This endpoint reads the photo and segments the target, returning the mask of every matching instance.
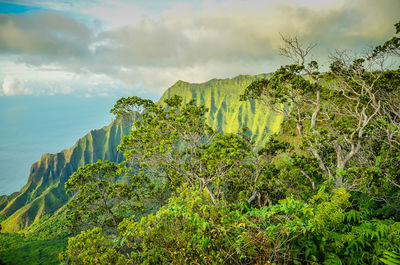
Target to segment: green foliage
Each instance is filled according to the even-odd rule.
[[[112,162],[105,161],[103,162],[99,161],[96,163],[87,165],[78,169],[65,184],[66,192],[75,194],[67,205],[68,211],[66,216],[67,224],[74,231],[78,230],[81,226],[85,227],[98,226],[111,229],[116,229],[120,221],[134,212],[142,209],[143,205],[136,205],[131,202],[135,196],[131,185],[119,183],[117,180],[124,174],[125,168]]]
[[[244,219],[240,210],[234,206],[223,203],[216,205],[212,204],[209,194],[185,186],[178,190],[176,195],[171,198],[166,206],[162,207],[155,215],[150,215],[136,222],[132,219],[126,219],[119,227],[122,237],[120,242],[126,242],[127,246],[132,249],[131,257],[134,264],[221,264],[225,263],[229,264],[237,262],[248,263],[266,262],[268,258],[262,246],[256,243],[270,240],[258,236],[254,238],[250,236],[246,227],[249,221]]]
[[[125,257],[117,252],[116,250],[109,246],[107,239],[102,233],[101,229],[96,227],[90,230],[83,232],[75,237],[68,238],[68,246],[65,254],[60,254],[59,258],[62,262],[62,264],[72,264],[70,265],[78,264],[82,265],[103,264],[126,264]]]
[[[268,139],[264,146],[258,150],[258,154],[262,154],[267,155],[269,159],[271,159],[280,153],[287,151],[291,148],[290,144],[288,142],[277,139],[276,135],[271,135]]]
[[[289,198],[281,201],[274,206],[251,210],[248,214],[254,222],[253,226],[259,231],[263,230],[274,243],[271,247],[271,252],[282,260],[289,255],[295,263],[353,264],[379,264],[379,259],[386,250],[396,248],[399,244],[399,223],[388,220],[365,220],[363,214],[354,210],[349,210],[350,202],[350,194],[343,189],[333,190],[333,196],[321,191],[311,199],[309,204]]]
[[[67,239],[54,237],[56,238],[39,239],[33,236],[27,236],[15,233],[10,234],[8,233],[0,233],[0,264],[38,264],[59,264],[58,257],[58,253],[64,250],[67,244]]]
[[[384,253],[384,257],[380,259],[384,264],[391,265],[396,265],[400,264],[400,254],[398,252],[392,251],[394,252],[386,252]]]
[[[387,41],[382,45],[377,46],[374,50],[373,54],[371,55],[374,57],[382,56],[382,54],[384,54],[388,52],[394,54],[399,54],[400,46],[400,38],[396,36],[391,39]],[[400,22],[399,22],[395,24],[396,31],[396,35],[400,33]]]
[[[319,167],[328,183],[335,179],[335,187],[352,186],[351,180],[342,174],[344,170],[362,164],[357,155],[368,150],[371,137],[382,140],[398,146],[399,130],[400,118],[398,108],[399,91],[398,86],[400,78],[399,71],[385,68],[385,62],[390,54],[398,55],[398,38],[395,37],[382,46],[377,47],[373,55],[357,58],[345,53],[338,52],[333,58],[328,72],[323,74],[318,72],[318,63],[314,61],[307,62],[307,56],[313,46],[303,49],[296,38],[284,38],[285,45],[282,49],[283,54],[287,55],[295,64],[282,66],[268,79],[255,80],[245,89],[242,99],[253,99],[263,103],[269,108],[281,113],[287,118],[295,122],[298,135],[303,139],[304,147],[317,161]],[[372,164],[374,160],[374,155],[365,158]],[[384,120],[390,125],[386,127]]]
[[[265,79],[261,79],[253,81],[246,89],[244,94],[240,96],[240,100],[244,101],[250,99],[259,99],[262,95],[267,87],[269,83],[269,80],[264,78]]]
[[[281,105],[283,105],[283,110],[288,116],[297,115],[292,108],[294,104],[298,108],[302,108],[304,104],[302,97],[312,92],[315,88],[312,83],[301,75],[304,69],[304,66],[294,65],[287,65],[280,68],[268,79],[255,80],[245,89],[244,94],[240,96],[242,100],[249,99],[262,100],[270,107],[278,111],[282,111]]]
[[[236,135],[232,134],[223,135],[215,132],[205,121],[206,110],[204,106],[196,106],[193,100],[183,105],[181,96],[174,96],[165,101],[166,108],[159,105],[152,105],[145,109],[140,119],[133,126],[131,133],[122,140],[119,149],[123,151],[127,160],[137,163],[140,168],[139,173],[133,179],[132,185],[138,188],[146,185],[148,193],[145,197],[157,198],[160,203],[164,202],[171,192],[184,183],[188,183],[192,187],[197,187],[202,190],[206,189],[210,194],[214,203],[220,200],[234,199],[237,193],[248,188],[252,183],[251,176],[242,173],[248,172],[248,162],[254,159],[251,150],[251,142],[245,134]]]
[[[125,97],[120,98],[113,107],[110,112],[114,114],[114,115],[118,117],[129,118],[134,117],[133,115],[137,114],[142,112],[144,108],[148,107],[155,104],[150,100],[144,99],[134,96],[133,97],[123,98]]]

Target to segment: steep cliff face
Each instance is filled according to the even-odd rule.
[[[44,154],[40,160],[32,165],[27,184],[17,193],[7,196],[0,196],[0,219],[3,231],[12,232],[18,231],[38,222],[44,214],[52,214],[66,204],[69,198],[65,193],[64,184],[68,179],[80,166],[103,160],[107,160],[120,163],[124,157],[115,150],[122,137],[130,132],[130,123],[118,120],[113,122],[108,126],[101,129],[92,131],[81,139],[72,147],[55,154]],[[240,132],[242,127],[247,126],[253,140],[260,144],[272,133],[278,132],[282,121],[282,117],[270,111],[258,103],[253,101],[240,102],[238,97],[250,83],[257,78],[265,77],[265,75],[252,76],[243,75],[230,79],[215,79],[199,84],[193,84],[179,81],[166,91],[159,102],[175,94],[181,95],[186,103],[194,97],[197,104],[204,104],[209,110],[207,121],[212,127],[226,133]]]
[[[240,132],[243,127],[248,127],[251,138],[261,145],[268,135],[279,131],[280,125],[283,119],[283,117],[274,113],[257,102],[253,101],[239,101],[239,97],[244,91],[244,90],[253,80],[266,77],[266,74],[256,75],[257,76],[244,75],[240,75],[231,79],[213,79],[204,83],[195,84],[179,81],[176,83],[165,92],[160,101],[175,94],[181,95],[185,102],[193,98],[196,99],[196,104],[204,104],[209,110],[207,117],[207,121],[213,128],[226,133],[233,133]]]
[[[128,134],[130,129],[130,124],[121,120],[115,120],[110,125],[98,130],[93,130],[85,136],[77,141],[74,146],[59,153],[55,154],[44,154],[40,161],[34,163],[31,168],[27,184],[23,187],[19,193],[7,197],[3,196],[2,203],[0,202],[1,215],[3,231],[12,232],[18,231],[29,226],[37,221],[45,214],[51,214],[61,207],[68,201],[68,197],[65,193],[64,184],[68,179],[80,166],[102,160],[108,160],[116,162],[122,162],[123,156],[117,152],[116,148],[123,136]]]

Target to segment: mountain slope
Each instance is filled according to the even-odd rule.
[[[68,179],[80,166],[102,160],[107,160],[119,163],[123,159],[122,155],[117,153],[116,148],[123,135],[129,134],[130,124],[119,120],[113,122],[108,126],[101,129],[92,131],[81,139],[72,147],[55,154],[46,154],[42,156],[41,160],[33,164],[30,173],[27,184],[20,191],[9,196],[0,196],[0,220],[3,231],[10,232],[18,231],[37,223],[44,214],[50,215],[66,204],[69,198],[65,193],[64,184]],[[253,101],[239,102],[239,96],[254,79],[264,77],[265,75],[252,76],[241,75],[231,79],[214,79],[204,83],[195,84],[179,81],[167,90],[161,98],[160,102],[175,94],[181,95],[186,102],[195,97],[197,104],[204,104],[209,110],[207,121],[212,127],[226,133],[240,132],[242,127],[248,127],[253,140],[260,144],[272,133],[278,132],[282,120],[281,116],[272,113],[259,104]]]
[[[267,109],[258,102],[250,101],[239,101],[239,97],[244,91],[244,90],[253,80],[266,77],[266,73],[254,76],[246,75],[240,75],[231,79],[213,79],[204,83],[196,84],[179,81],[167,90],[161,98],[160,101],[175,94],[182,96],[185,102],[193,98],[196,99],[196,105],[203,104],[210,110],[207,116],[207,121],[213,128],[226,133],[233,133],[240,132],[243,127],[247,127],[252,138],[260,145],[271,133],[278,133],[283,117]]]

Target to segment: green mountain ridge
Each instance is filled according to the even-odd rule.
[[[64,184],[73,173],[81,166],[101,160],[107,160],[120,163],[124,157],[115,150],[122,137],[130,132],[130,123],[119,119],[114,121],[109,125],[101,129],[92,131],[77,141],[75,145],[56,154],[44,154],[40,160],[32,165],[27,183],[20,191],[9,196],[0,196],[0,219],[3,232],[17,232],[37,223],[45,214],[51,215],[66,204],[69,198],[65,193]],[[253,80],[265,77],[265,73],[257,76],[241,75],[233,78],[221,79],[215,79],[202,83],[196,84],[178,81],[165,92],[159,102],[176,94],[181,95],[186,103],[193,98],[196,99],[196,104],[204,104],[209,110],[207,121],[211,126],[225,133],[232,133],[241,131],[243,127],[247,127],[252,138],[259,146],[271,134],[279,131],[283,117],[266,110],[259,103],[252,101],[239,102],[239,96]]]
[[[80,166],[102,160],[108,160],[119,162],[123,160],[123,156],[117,152],[116,147],[119,143],[123,135],[129,133],[130,127],[130,123],[120,120],[115,120],[109,125],[97,130],[93,130],[89,133],[77,141],[75,145],[56,154],[44,154],[41,158],[41,160],[34,163],[31,168],[27,183],[20,191],[9,196],[2,196],[2,202],[0,206],[3,232],[15,232],[25,228],[38,221],[45,214],[51,214],[63,206],[67,202],[69,198],[65,193],[64,184],[68,179]]]
[[[256,143],[261,144],[270,134],[278,132],[284,117],[265,109],[259,102],[251,101],[239,101],[239,95],[243,93],[245,88],[255,79],[265,78],[268,74],[260,74],[255,76],[247,75],[240,75],[230,79],[213,79],[203,83],[189,83],[182,81],[177,82],[164,93],[160,100],[161,101],[176,94],[182,96],[185,103],[192,99],[196,99],[196,105],[204,104],[209,110],[207,117],[208,124],[222,132],[227,133],[232,133],[239,132],[243,127],[247,127],[252,138]]]

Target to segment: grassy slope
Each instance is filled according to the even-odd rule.
[[[33,239],[22,234],[14,233],[11,234],[7,233],[0,233],[0,264],[21,264],[59,264],[58,257],[58,253],[65,248],[67,243],[65,239],[61,238],[41,239]]]

